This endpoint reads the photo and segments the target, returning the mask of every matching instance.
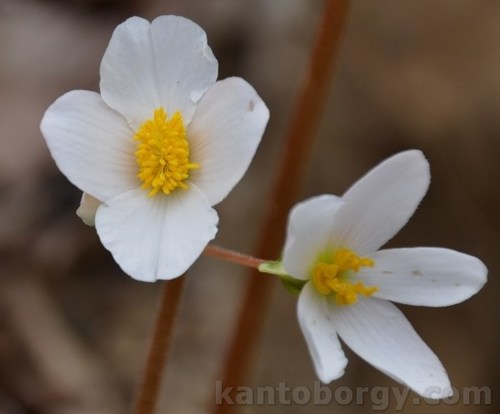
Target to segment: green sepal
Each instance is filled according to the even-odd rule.
[[[299,295],[303,287],[307,281],[293,278],[289,277],[285,278],[284,277],[280,279],[282,280],[281,281],[284,286],[288,291],[290,293],[295,296]]]
[[[258,267],[258,270],[263,273],[266,273],[276,275],[280,277],[291,277],[285,270],[282,261],[269,261],[261,263]]]
[[[307,281],[294,278],[287,273],[284,268],[282,261],[270,261],[268,262],[264,262],[258,266],[258,270],[263,273],[266,273],[278,276],[286,289],[290,293],[295,296],[299,295],[303,287]]]

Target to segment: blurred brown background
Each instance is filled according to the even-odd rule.
[[[160,14],[180,14],[196,21],[205,29],[220,66],[220,77],[240,75],[254,85],[271,109],[271,121],[252,167],[236,189],[217,208],[221,218],[217,244],[251,253],[282,147],[284,133],[324,2],[319,0],[151,0],[147,2],[108,0],[0,0],[0,414],[126,414],[143,366],[161,285],[136,282],[123,274],[100,243],[93,229],[83,225],[74,213],[81,196],[54,167],[38,128],[44,110],[56,97],[71,89],[98,89],[99,63],[114,26],[130,15],[137,14],[151,19]],[[455,387],[490,386],[494,405],[412,404],[413,393],[404,408],[407,413],[494,412],[499,383],[499,290],[500,114],[500,2],[485,0],[389,0],[385,1],[354,1],[327,107],[320,128],[314,158],[302,188],[302,198],[321,193],[341,194],[351,183],[382,159],[402,149],[421,148],[430,160],[433,177],[430,191],[410,224],[389,244],[393,246],[445,246],[479,256],[489,267],[489,282],[479,294],[463,304],[443,309],[403,308],[418,332],[442,360]],[[202,257],[190,272],[174,351],[158,413],[202,413],[214,405],[214,389],[244,283],[245,269]],[[316,376],[296,320],[295,299],[277,284],[247,386],[312,386]],[[330,386],[393,386],[397,385],[348,351],[350,362],[345,376]],[[367,401],[363,404],[319,406],[306,405],[242,407],[245,413],[370,412],[375,408]]]

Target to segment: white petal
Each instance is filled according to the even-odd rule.
[[[210,85],[214,83],[217,77],[218,64],[207,44],[206,34],[197,24],[185,18],[176,16],[160,16],[151,23],[139,17],[130,18],[116,28],[101,62],[101,92],[104,100],[112,107],[125,116],[134,128],[153,116],[154,108],[163,107],[169,115],[179,109],[187,123],[191,120],[197,102]]]
[[[451,386],[445,370],[437,357],[427,345],[421,339],[401,312],[391,303],[381,299],[360,297],[358,303],[352,305],[336,306],[332,318],[336,330],[343,341],[363,359],[395,380],[404,384],[417,393],[427,398],[445,398],[451,395]]]
[[[97,210],[102,203],[101,201],[90,195],[83,192],[79,208],[77,209],[76,213],[81,219],[84,223],[90,226],[95,226],[95,218]]]
[[[61,171],[75,186],[100,200],[105,201],[121,193],[137,187],[141,184],[136,177],[137,166],[134,154],[135,146],[133,139],[133,134],[123,117],[108,107],[97,93],[88,91],[71,91],[57,99],[47,110],[41,122],[41,129],[53,158]]]
[[[311,283],[307,283],[301,292],[298,301],[298,306],[297,310],[299,323],[305,338],[312,357],[317,375],[323,383],[328,383],[342,376],[347,363],[347,359],[342,349],[337,334],[331,321],[331,317],[325,297],[318,294],[314,289]]]
[[[355,276],[367,285],[380,287],[374,296],[405,304],[424,306],[446,306],[462,302],[479,291],[486,281],[487,270],[484,264],[475,257],[452,250],[441,248],[404,248],[381,250],[369,256],[375,260],[375,268],[364,268]]]
[[[210,206],[208,201],[192,183],[188,190],[177,190],[167,196],[159,194],[150,198],[144,189],[134,190],[118,196],[99,208],[96,217],[96,229],[103,244],[112,254],[115,260],[125,272],[135,279],[145,281],[154,281],[158,279],[171,279],[182,275],[200,255],[209,241],[213,239],[217,231],[218,215]]]
[[[269,111],[252,86],[240,78],[228,78],[214,84],[201,99],[187,132],[192,156],[192,161],[199,164],[200,168],[192,172],[191,179],[198,186],[214,205],[224,199],[245,173],[254,155],[263,134],[269,118]]]
[[[351,248],[361,255],[373,252],[377,250],[390,239],[405,225],[416,209],[427,190],[430,180],[429,164],[419,150],[410,150],[395,155],[381,163],[351,187],[342,198],[345,204],[339,212],[332,236],[332,242],[336,245]]]
[[[286,240],[283,255],[283,263],[286,270],[289,274],[296,278],[303,279],[308,279],[311,267],[317,259],[319,254],[324,252],[328,245],[331,229],[337,212],[342,204],[342,200],[336,196],[330,195],[320,195],[306,200],[294,206],[289,215],[288,222]]]

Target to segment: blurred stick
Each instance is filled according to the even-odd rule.
[[[183,288],[187,275],[182,276],[165,282],[162,293],[157,319],[154,328],[153,337],[141,383],[139,387],[134,410],[134,414],[154,414],[163,375],[172,343],[172,336],[175,321],[182,295]]]
[[[327,0],[313,49],[307,73],[292,116],[286,138],[286,148],[271,196],[271,201],[256,250],[256,257],[276,257],[279,253],[283,240],[287,214],[298,196],[301,181],[308,167],[316,130],[327,98],[335,61],[348,14],[349,0]],[[262,276],[254,270],[250,277],[236,325],[236,329],[224,362],[222,376],[225,386],[237,388],[245,379],[264,318],[272,286],[272,278]],[[216,406],[215,414],[227,414],[236,410],[236,405],[223,405]]]

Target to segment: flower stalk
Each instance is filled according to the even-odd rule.
[[[216,258],[236,264],[252,268],[258,268],[261,264],[265,262],[264,260],[248,255],[243,254],[235,251],[211,244],[208,244],[203,253],[208,256]]]
[[[155,322],[153,336],[142,379],[138,389],[135,405],[133,411],[134,414],[154,414],[157,403],[163,375],[166,367],[167,361],[172,343],[173,332],[185,281],[186,275],[164,282],[156,323]]]

